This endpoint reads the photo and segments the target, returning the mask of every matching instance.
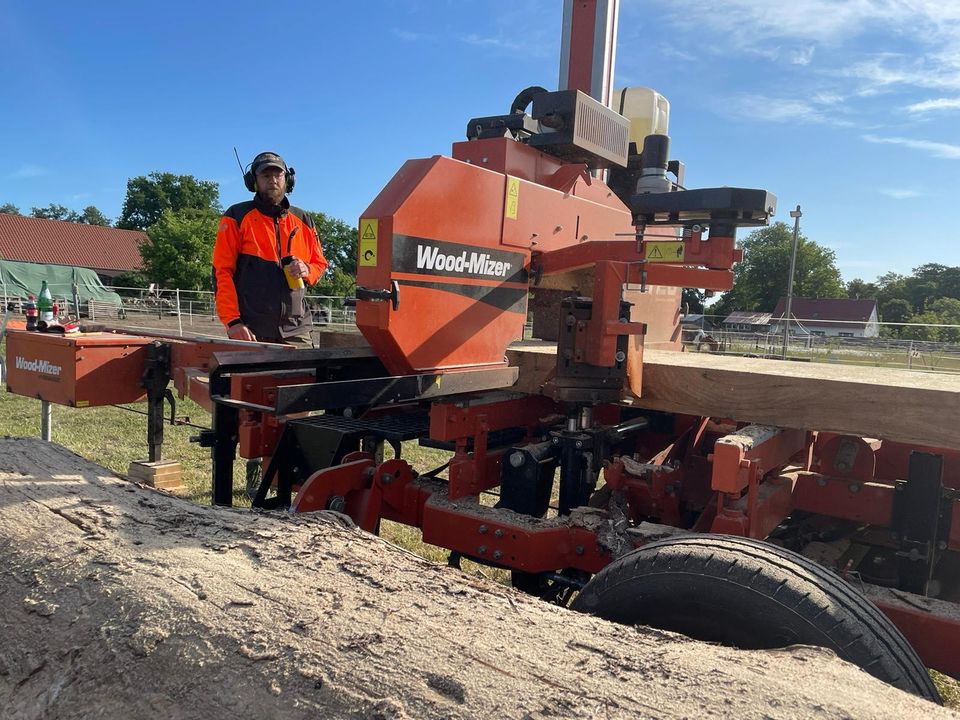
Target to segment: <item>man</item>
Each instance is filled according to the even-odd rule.
[[[231,339],[285,343],[305,341],[312,324],[311,317],[305,306],[303,283],[316,284],[328,263],[323,254],[312,218],[300,208],[292,206],[286,196],[294,187],[295,173],[276,153],[264,152],[255,156],[244,176],[245,187],[256,193],[253,199],[230,206],[220,221],[213,253],[214,287],[217,313]]]

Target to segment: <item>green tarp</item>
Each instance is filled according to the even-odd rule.
[[[26,300],[29,294],[38,296],[43,280],[47,281],[50,290],[55,299],[67,299],[71,305],[74,301],[74,283],[82,305],[86,304],[90,299],[120,306],[122,300],[118,294],[106,289],[95,272],[91,269],[57,265],[49,265],[0,260],[0,294],[6,297],[7,301]]]

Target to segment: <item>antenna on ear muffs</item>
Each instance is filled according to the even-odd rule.
[[[255,178],[250,165],[248,165],[246,171],[244,168],[239,157],[236,146],[233,147],[241,173],[245,187],[251,192],[256,192]]]

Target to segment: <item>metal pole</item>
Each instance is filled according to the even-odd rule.
[[[176,290],[176,311],[178,322],[178,332],[181,337],[183,335],[182,320],[180,298],[180,290],[178,287]]]
[[[52,415],[52,405],[50,401],[45,400],[41,400],[41,439],[48,442],[51,441]]]
[[[784,316],[784,332],[782,352],[782,358],[786,359],[787,354],[789,331],[789,327],[792,315],[792,309],[791,311],[793,291],[794,277],[798,244],[799,222],[802,215],[799,203],[794,210],[789,213],[790,217],[794,218],[793,242],[787,289],[786,304]]]

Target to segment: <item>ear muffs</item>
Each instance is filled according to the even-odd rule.
[[[254,193],[257,191],[256,184],[256,178],[254,170],[258,161],[263,155],[267,154],[276,156],[276,153],[262,153],[257,155],[247,168],[243,176],[243,181],[245,186],[248,191]],[[295,169],[292,167],[288,167],[285,173],[285,193],[291,193],[295,186]]]
[[[256,185],[255,176],[253,172],[250,168],[252,166],[248,166],[248,168],[243,175],[243,181],[246,189],[250,192],[256,193]]]

